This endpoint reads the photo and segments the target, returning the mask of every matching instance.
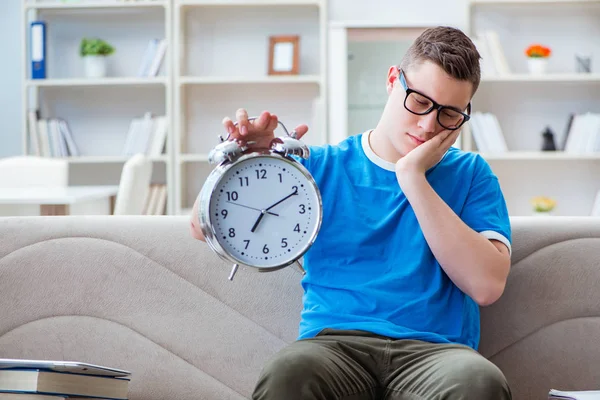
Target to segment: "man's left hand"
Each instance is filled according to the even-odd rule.
[[[420,145],[398,160],[395,168],[397,177],[400,185],[405,178],[417,176],[423,176],[427,170],[437,164],[448,150],[455,142],[460,132],[460,128],[456,130],[444,130],[426,142]]]

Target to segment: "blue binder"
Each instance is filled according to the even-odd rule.
[[[32,21],[30,28],[30,38],[31,42],[30,45],[31,67],[31,79],[46,79],[46,23],[43,21]]]

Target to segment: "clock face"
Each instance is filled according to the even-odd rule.
[[[293,162],[274,156],[261,156],[247,159],[239,162],[228,169],[213,190],[209,207],[211,224],[215,237],[225,252],[241,263],[247,265],[266,268],[281,266],[301,257],[314,240],[320,225],[321,209],[320,196],[313,182]]]

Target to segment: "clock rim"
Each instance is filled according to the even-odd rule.
[[[198,218],[201,230],[204,235],[206,242],[218,256],[224,260],[238,265],[242,265],[257,269],[264,272],[278,270],[291,265],[303,257],[306,252],[312,247],[319,233],[322,223],[323,209],[321,193],[314,179],[310,173],[301,163],[290,157],[268,150],[254,150],[244,154],[232,162],[228,161],[223,162],[213,169],[207,178],[198,197]],[[317,224],[310,235],[310,239],[305,244],[300,252],[294,254],[294,258],[271,266],[260,266],[247,263],[228,253],[222,246],[211,222],[210,206],[214,193],[214,189],[218,186],[229,170],[247,160],[257,158],[271,158],[283,161],[287,163],[301,172],[315,191],[317,199]]]

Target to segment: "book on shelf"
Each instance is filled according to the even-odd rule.
[[[600,152],[600,114],[588,112],[581,114],[571,114],[568,120],[564,143],[564,151],[568,153],[576,153],[583,154]]]
[[[488,76],[507,75],[511,73],[511,69],[508,63],[498,34],[495,30],[485,29],[480,31],[475,35],[471,37],[471,39],[475,45],[481,57],[480,64],[482,77]]]
[[[151,184],[146,199],[144,207],[142,213],[144,215],[164,215],[166,211],[167,189],[165,184]]]
[[[123,155],[128,156],[140,153],[151,156],[158,156],[162,154],[165,147],[168,128],[168,122],[165,116],[155,116],[148,112],[141,117],[136,117],[131,121],[127,135],[125,145],[123,151]]]
[[[501,127],[497,118],[493,113],[473,112],[468,123],[470,132],[478,150],[483,153],[504,153],[508,151],[507,145]]]
[[[600,390],[578,391],[562,391],[554,389],[551,389],[548,395],[548,400],[559,400],[557,399],[566,400],[600,400]]]
[[[33,155],[45,157],[56,157],[79,156],[79,151],[74,140],[69,126],[67,122],[60,118],[39,118],[39,112],[31,109],[28,113],[28,132],[29,152]]]
[[[139,77],[152,77],[157,76],[163,63],[167,48],[167,43],[166,39],[151,39],[148,44],[139,67],[138,74]]]

